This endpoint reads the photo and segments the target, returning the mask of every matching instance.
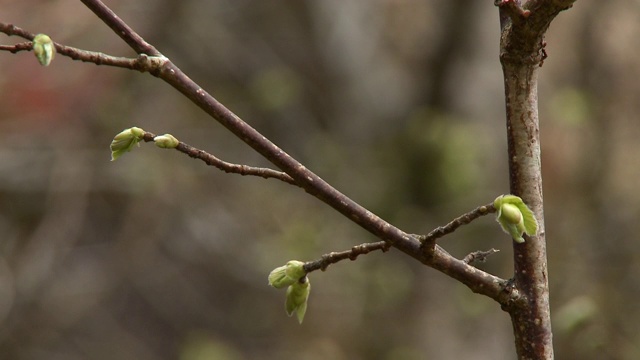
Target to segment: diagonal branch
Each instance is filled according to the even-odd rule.
[[[295,183],[307,192],[330,206],[361,227],[387,243],[426,265],[438,270],[468,286],[472,291],[492,298],[504,305],[517,300],[518,294],[509,290],[507,281],[480,270],[452,256],[436,244],[428,252],[424,252],[417,236],[405,232],[382,219],[337,190],[293,158],[245,122],[219,102],[192,80],[168,59],[136,33],[99,0],[83,0],[81,1],[140,55],[137,60],[146,63],[148,68],[129,67],[147,72],[164,80],[247,144],[287,174]],[[19,35],[31,40],[34,35],[19,30],[12,25],[5,25],[5,29],[0,30],[10,35]],[[67,47],[57,44],[56,48],[63,53]],[[112,64],[123,64],[113,60]],[[103,53],[103,59],[108,59]]]
[[[462,282],[473,291],[490,297],[502,303],[506,301],[504,289],[506,281],[475,268],[452,256],[438,246],[434,246],[432,253],[426,254],[422,251],[420,242],[415,236],[405,232],[382,219],[340,192],[289,155],[233,113],[192,80],[170,61],[167,61],[158,73],[152,72],[179,91],[212,117],[256,151],[293,178],[295,182],[307,192],[330,206],[369,232],[417,260],[442,272]],[[137,51],[142,52],[148,51],[150,46],[99,0],[82,0],[94,13]],[[148,55],[161,55],[156,49],[151,47],[153,51],[149,51]]]
[[[134,50],[139,54],[146,54],[152,56],[163,56],[157,49],[147,42],[138,34],[115,14],[111,9],[98,0],[81,0],[85,5],[109,26],[113,31],[116,34],[121,38]],[[109,21],[105,21],[105,19],[109,19]]]
[[[360,208],[348,218],[359,224],[363,222],[371,222],[373,227],[384,230],[388,228],[396,232],[389,232],[391,238],[383,242],[388,244],[399,236],[401,241],[406,241],[403,251],[427,265],[433,267],[446,274],[457,279],[475,291],[495,299],[502,299],[506,293],[502,291],[504,280],[470,267],[466,261],[458,260],[433,243],[429,250],[419,253],[418,241],[424,242],[425,236],[410,235],[396,229],[386,222],[376,217],[364,208]],[[164,57],[139,55],[137,59],[121,58],[111,56],[100,53],[83,50],[55,43],[56,48],[61,55],[65,55],[77,60],[94,63],[98,65],[108,65],[157,74],[162,66],[168,65],[170,61]],[[268,178],[276,178],[288,183],[299,186],[294,178],[285,173],[263,168],[255,168],[243,165],[228,163],[182,142],[176,149],[194,158],[198,158],[210,165],[215,166],[224,171],[246,175],[253,175]],[[0,23],[0,32],[32,39],[34,35],[13,25]],[[441,233],[433,238],[438,238],[445,235],[442,231],[449,233],[459,226],[474,219],[464,220],[470,214],[466,214],[454,221],[455,226],[451,224],[433,231],[429,234]],[[2,45],[0,49],[15,53],[21,51],[30,51],[32,47],[31,41],[10,46]],[[327,266],[334,261],[340,261],[342,255],[324,260]],[[149,132],[145,137],[145,141],[150,141],[155,136]],[[361,254],[368,252],[369,247],[356,249]],[[379,244],[380,249],[386,248],[390,245],[383,246],[381,242],[372,244]],[[346,254],[347,258],[354,255],[352,248],[351,255]],[[313,194],[312,190],[306,190]],[[370,229],[362,225],[366,229]]]
[[[402,251],[421,261],[426,260],[419,250],[420,245],[417,239],[383,220],[337,190],[297,161],[233,113],[192,80],[169,60],[161,69],[158,76],[179,91],[251,147],[289,175],[307,192],[323,201],[359,225],[380,238],[387,241]],[[99,0],[82,0],[82,2],[104,22],[115,31],[128,43],[133,41],[132,48],[138,51],[148,48],[148,44]]]

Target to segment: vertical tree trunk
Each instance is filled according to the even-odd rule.
[[[526,303],[516,304],[508,310],[512,320],[518,356],[522,359],[553,359],[552,336],[550,320],[549,299],[543,207],[539,130],[537,102],[537,76],[538,64],[519,64],[503,63],[505,82],[510,182],[510,192],[521,197],[534,213],[539,223],[538,235],[528,237],[524,243],[514,243],[515,286],[525,297]]]
[[[534,236],[525,237],[526,241],[520,244],[514,242],[514,268],[513,291],[519,292],[525,300],[505,305],[505,309],[511,316],[514,331],[516,348],[519,359],[553,359],[552,333],[549,304],[549,296],[543,204],[537,89],[537,73],[546,55],[544,49],[544,35],[550,23],[559,12],[572,6],[574,0],[532,0],[526,1],[512,0],[496,0],[496,5],[500,7],[501,38],[500,43],[500,58],[504,74],[510,182],[510,193],[520,196],[533,212],[539,224],[538,233]]]

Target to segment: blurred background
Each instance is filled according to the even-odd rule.
[[[510,320],[497,304],[397,251],[370,254],[310,275],[313,288],[304,324],[284,314],[285,291],[267,287],[267,273],[291,259],[314,260],[327,253],[378,240],[300,189],[272,180],[227,174],[180,154],[146,144],[110,163],[110,139],[124,128],[138,126],[155,133],[167,133],[230,162],[269,167],[268,163],[165,83],[147,74],[77,62],[58,55],[49,68],[40,67],[32,53],[0,53],[0,344],[1,359],[181,359],[515,359]],[[407,232],[424,233],[508,191],[508,182],[502,74],[498,58],[499,24],[493,1],[327,0],[320,1],[194,0],[105,1],[125,21],[234,112],[341,191]],[[635,187],[640,180],[640,53],[640,0],[580,0],[553,22],[546,39],[549,56],[540,72],[540,109],[546,225],[555,351],[558,359],[640,359],[640,241],[640,193]],[[118,56],[136,55],[78,0],[0,0],[0,21],[47,34],[59,43]],[[488,216],[441,240],[441,245],[460,258],[472,251],[494,248],[502,250],[478,267],[505,278],[512,277],[511,241]],[[0,34],[0,43],[7,45],[25,41]]]

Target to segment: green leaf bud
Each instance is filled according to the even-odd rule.
[[[306,271],[304,269],[304,262],[294,260],[287,262],[285,272],[288,277],[293,279],[298,280],[305,276],[306,275]]]
[[[285,309],[288,315],[292,316],[294,311],[300,324],[302,323],[306,312],[308,299],[311,287],[308,279],[306,276],[288,287],[285,305]]]
[[[518,224],[522,222],[523,218],[522,214],[518,208],[518,207],[512,204],[504,203],[500,209],[501,212],[500,217],[510,224]]]
[[[306,275],[306,273],[303,267],[304,266],[304,262],[293,260],[284,265],[275,269],[269,274],[268,279],[269,285],[279,289],[293,284]]]
[[[54,57],[56,52],[55,46],[53,42],[50,37],[44,34],[37,34],[33,40],[33,48],[32,48],[37,59],[42,66],[49,66]]]
[[[141,139],[144,137],[145,131],[142,129],[137,127],[133,127],[131,128],[130,129],[132,134],[138,138]]]
[[[179,141],[172,135],[170,134],[166,134],[159,136],[157,136],[153,139],[157,147],[171,149],[175,148],[179,145]]]
[[[119,157],[126,152],[130,151],[135,145],[139,145],[139,143],[142,139],[144,134],[144,130],[136,127],[132,127],[124,130],[115,136],[111,143],[110,147],[111,151],[111,161],[115,161]]]
[[[497,211],[496,219],[506,233],[510,234],[514,241],[520,243],[524,242],[523,234],[532,235],[537,234],[538,224],[533,213],[522,200],[520,197],[512,195],[501,195],[495,199],[494,206]]]

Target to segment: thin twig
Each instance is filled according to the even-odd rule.
[[[498,250],[493,248],[491,249],[486,251],[482,251],[478,250],[471,253],[464,257],[462,261],[468,264],[473,264],[471,263],[477,262],[484,263],[487,259],[490,256],[500,251]]]
[[[21,51],[31,51],[33,47],[33,46],[32,42],[24,42],[19,44],[11,45],[0,45],[0,50],[3,51],[8,51],[15,54]]]
[[[437,239],[455,231],[459,227],[463,225],[468,224],[472,221],[480,217],[496,211],[492,202],[478,207],[471,211],[456,218],[447,224],[436,228],[426,235],[421,235],[417,237],[421,241],[423,248],[428,245],[432,246]]]
[[[277,179],[292,185],[297,185],[294,179],[285,173],[267,168],[254,167],[245,165],[226,162],[211,154],[180,141],[178,146],[174,149],[196,159],[200,159],[208,165],[213,166],[225,172],[239,174],[245,176],[256,176],[264,178],[272,178]],[[143,138],[145,142],[153,142],[156,135],[145,131]]]
[[[136,70],[142,72],[148,72],[153,75],[157,75],[162,67],[168,62],[167,58],[160,55],[152,56],[142,53],[135,58],[119,57],[109,55],[99,52],[84,50],[73,47],[67,46],[54,42],[57,54],[68,57],[74,60],[93,63],[97,65],[104,65]],[[33,40],[34,34],[11,24],[0,23],[0,32],[4,33],[11,36],[18,36],[29,40]],[[31,51],[33,46],[32,42],[25,42],[13,45],[0,45],[0,50],[15,53],[22,51]]]
[[[0,21],[0,32],[4,33],[9,36],[18,36],[31,41],[35,36],[35,35],[31,33],[12,24],[2,23]]]
[[[333,252],[323,255],[320,259],[305,263],[304,268],[307,273],[318,270],[325,271],[329,265],[334,264],[340,261],[348,259],[354,261],[360,255],[371,253],[369,252],[380,250],[383,252],[389,251],[390,244],[384,241],[380,241],[373,243],[368,243],[357,245],[348,250],[340,252]]]
[[[163,65],[168,62],[167,58],[160,56],[149,56],[145,54],[141,54],[135,58],[117,57],[98,52],[84,50],[55,43],[56,47],[57,53],[78,61],[93,63],[97,65],[104,65],[136,70],[142,72],[148,72],[155,76]]]

